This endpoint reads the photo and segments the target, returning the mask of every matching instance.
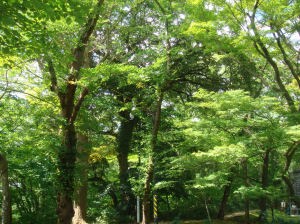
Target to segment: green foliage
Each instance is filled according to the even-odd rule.
[[[162,113],[154,159],[154,182],[150,187],[158,192],[160,201],[160,215],[164,218],[176,217],[172,222],[177,223],[186,218],[207,218],[205,204],[213,215],[217,212],[225,186],[232,185],[228,208],[241,210],[245,199],[252,201],[251,205],[256,207],[258,199],[266,195],[269,205],[287,195],[280,180],[285,168],[287,150],[299,141],[299,110],[292,114],[281,89],[285,87],[297,109],[299,105],[299,87],[297,79],[299,63],[299,3],[295,1],[261,1],[256,12],[252,1],[198,0],[176,1],[125,1],[115,0],[104,3],[96,29],[86,48],[84,68],[80,70],[80,80],[73,83],[77,85],[77,90],[90,89],[83,103],[75,127],[90,138],[92,150],[89,159],[89,196],[88,221],[92,223],[117,223],[117,211],[113,196],[120,198],[117,152],[117,138],[123,118],[120,113],[128,112],[130,119],[137,119],[129,155],[129,177],[134,193],[141,196],[151,147],[151,130],[153,123],[153,116],[158,95],[163,92]],[[13,198],[14,223],[55,223],[55,196],[57,188],[57,153],[61,148],[60,130],[66,122],[60,117],[59,101],[49,89],[51,79],[46,62],[51,58],[57,76],[58,88],[65,95],[66,80],[74,55],[86,19],[93,10],[94,0],[80,1],[45,1],[5,0],[0,2],[1,17],[0,22],[0,137],[1,153],[5,153],[8,159]],[[270,150],[268,177],[269,187],[261,187],[261,172],[264,154]],[[266,48],[278,69],[283,87],[278,84],[273,65],[266,60],[266,54],[262,46]],[[290,168],[299,167],[297,146]],[[80,90],[75,95],[75,106],[80,96]],[[256,29],[250,22],[253,12]],[[245,162],[249,171],[245,175]]]

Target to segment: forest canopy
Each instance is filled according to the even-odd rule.
[[[163,220],[178,223],[182,220],[224,220],[227,214],[243,212],[242,223],[267,223],[272,212],[272,223],[280,223],[274,215],[281,210],[280,216],[289,209],[300,207],[299,171],[300,165],[300,2],[295,0],[117,0],[50,0],[1,0],[0,6],[0,181],[2,188],[0,196],[2,224],[56,223],[61,224],[108,223],[137,223],[149,224]],[[258,213],[254,220],[251,214],[252,210]]]

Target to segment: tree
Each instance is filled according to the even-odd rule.
[[[265,213],[267,204],[269,187],[276,183],[276,178],[281,172],[280,167],[275,167],[275,161],[283,161],[282,153],[289,147],[289,143],[281,140],[288,138],[286,131],[283,126],[289,123],[283,123],[280,110],[282,110],[274,98],[262,97],[259,99],[254,99],[246,95],[240,91],[231,91],[220,93],[211,93],[201,90],[196,96],[199,101],[191,103],[191,119],[182,125],[189,127],[185,131],[187,135],[194,139],[195,149],[189,145],[194,152],[189,160],[185,158],[179,159],[179,163],[184,161],[192,167],[199,167],[198,171],[200,174],[195,187],[203,189],[219,188],[220,184],[224,187],[224,192],[219,214],[221,219],[224,213],[225,199],[228,198],[228,191],[233,182],[238,181],[240,169],[246,158],[252,169],[259,166],[261,168],[255,171],[251,175],[256,175],[257,182],[250,182],[247,188],[251,188],[259,183],[256,193],[260,201],[261,210]],[[206,163],[211,169],[201,170]],[[248,172],[246,178],[250,178],[250,172]],[[190,138],[186,142],[192,142]],[[218,136],[214,135],[218,131]],[[238,178],[233,178],[234,174]],[[243,174],[240,177],[245,178]]]
[[[9,184],[8,173],[8,166],[7,161],[4,155],[0,154],[0,170],[2,186],[2,192],[3,196],[2,205],[2,224],[11,224],[12,222],[12,216],[11,197]]]
[[[51,90],[56,93],[60,103],[62,117],[65,119],[62,130],[63,136],[62,149],[58,152],[59,183],[61,184],[58,195],[58,206],[57,210],[58,214],[58,223],[70,224],[74,214],[72,197],[74,192],[74,170],[76,158],[76,146],[77,140],[75,126],[75,122],[82,103],[88,93],[88,89],[84,88],[81,93],[77,102],[75,104],[75,96],[77,88],[77,82],[79,78],[80,70],[83,66],[84,60],[85,49],[91,35],[94,30],[99,17],[100,9],[103,3],[103,0],[99,0],[93,11],[87,21],[79,38],[79,40],[73,52],[74,59],[70,64],[70,72],[67,76],[65,89],[61,89],[58,85],[58,81],[55,69],[51,60],[48,61],[48,67],[51,78]]]

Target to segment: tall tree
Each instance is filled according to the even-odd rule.
[[[58,153],[59,184],[60,186],[57,198],[58,223],[65,224],[70,224],[74,215],[73,204],[74,182],[74,172],[76,157],[76,150],[77,139],[75,125],[76,118],[84,99],[88,93],[88,89],[84,87],[77,101],[75,99],[77,89],[77,83],[80,77],[80,69],[84,66],[85,53],[86,47],[98,21],[101,7],[103,3],[103,0],[99,0],[92,11],[86,23],[82,29],[82,31],[77,43],[72,53],[73,59],[69,65],[70,68],[69,73],[66,77],[65,89],[62,89],[59,85],[55,68],[51,59],[48,60],[48,66],[51,82],[51,90],[56,93],[60,103],[61,109],[61,114],[64,119],[64,123],[62,129],[63,140],[61,149]]]

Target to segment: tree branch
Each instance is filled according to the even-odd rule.
[[[24,91],[16,89],[10,89],[5,92],[7,93],[12,93],[10,92],[20,93],[31,97],[38,100],[46,103],[56,107],[57,105],[53,103],[41,98],[30,93],[28,93]]]
[[[166,12],[158,0],[154,0],[155,2],[158,6],[163,14],[166,15]]]
[[[300,81],[299,76],[296,72],[293,65],[290,60],[289,60],[284,48],[282,44],[280,39],[279,32],[276,33],[278,34],[277,38],[274,32],[273,35],[276,40],[278,46],[282,54],[285,64],[287,65],[295,79],[296,79],[297,82],[299,87],[300,87]]]
[[[259,4],[259,0],[256,0],[254,5],[252,14],[250,17],[251,25],[250,23],[251,28],[254,33],[254,42],[256,50],[266,59],[273,69],[275,78],[275,80],[279,88],[282,95],[285,99],[289,107],[292,112],[296,112],[296,108],[294,102],[294,101],[290,94],[287,90],[281,78],[281,73],[277,64],[272,57],[269,51],[261,39],[261,38],[255,23],[255,18],[256,14]]]
[[[51,83],[50,90],[56,93],[57,93],[58,89],[57,86],[58,82],[57,84],[57,78],[56,71],[55,71],[53,63],[51,59],[49,59],[48,62],[48,71],[49,69]]]
[[[58,85],[57,76],[53,63],[51,59],[50,59],[47,61],[48,65],[48,69],[50,74],[50,79],[51,83],[50,90],[55,93],[56,93],[60,101],[60,104],[63,109],[65,106],[65,94],[61,91],[59,90]]]
[[[285,175],[288,171],[291,163],[292,161],[292,159],[296,151],[299,147],[300,143],[300,141],[295,141],[297,142],[293,142],[293,143],[288,149],[285,154],[286,160],[286,162],[283,174]]]
[[[99,18],[100,10],[104,0],[98,0],[97,4],[94,11],[88,20],[84,27],[83,33],[81,35],[79,39],[79,42],[73,52],[74,60],[71,67],[71,70],[73,70],[74,78],[77,79],[79,74],[79,71],[83,65],[84,61],[84,54],[86,47],[87,44],[96,26],[97,22]]]
[[[4,97],[7,92],[9,83],[8,80],[8,70],[6,70],[5,75],[6,84],[2,94],[1,93],[0,100]]]
[[[76,118],[78,111],[85,96],[88,92],[87,89],[83,91],[76,106],[74,107],[75,95],[77,88],[77,81],[79,78],[79,74],[80,70],[83,66],[84,62],[86,46],[96,26],[96,24],[99,18],[100,10],[104,0],[98,0],[94,10],[90,15],[85,25],[84,25],[82,34],[80,35],[78,43],[73,52],[74,59],[71,64],[70,68],[70,72],[68,76],[67,83],[66,91],[63,98],[61,98],[62,110],[63,115],[68,122],[74,122]]]
[[[70,123],[73,123],[76,119],[78,113],[84,100],[84,99],[88,93],[89,92],[87,88],[84,88],[80,95],[76,105],[75,106],[71,117],[70,118]]]

